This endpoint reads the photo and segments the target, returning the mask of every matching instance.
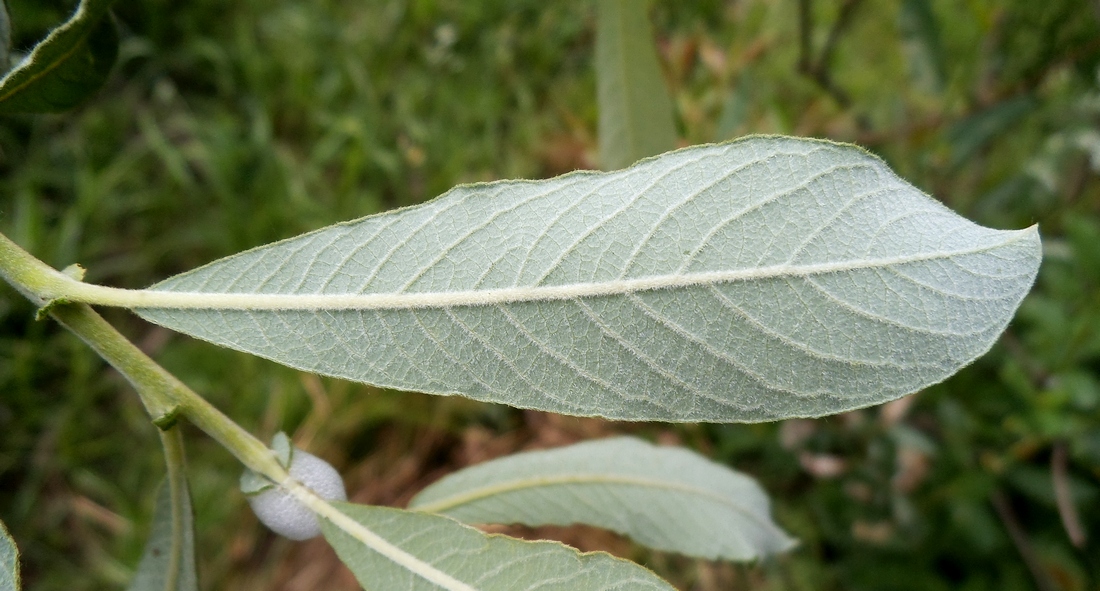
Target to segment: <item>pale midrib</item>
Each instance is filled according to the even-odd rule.
[[[1037,231],[1033,228],[1012,232],[1009,238],[998,243],[970,249],[905,256],[805,265],[777,265],[739,270],[678,274],[571,284],[441,292],[342,294],[281,294],[225,293],[122,289],[81,283],[58,273],[59,283],[47,299],[61,299],[97,305],[144,309],[197,309],[271,311],[310,310],[369,310],[445,308],[613,296],[649,291],[746,281],[812,276],[894,266],[992,251],[1032,237]]]
[[[729,497],[708,490],[679,483],[629,476],[581,473],[555,476],[544,476],[513,480],[471,490],[458,495],[409,508],[417,511],[429,513],[444,513],[455,508],[506,493],[535,489],[543,487],[577,485],[619,485],[672,491],[702,497],[727,507],[764,528],[770,529],[765,520],[732,501]]]

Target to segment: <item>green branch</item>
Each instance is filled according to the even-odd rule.
[[[292,477],[279,462],[274,452],[161,367],[123,336],[86,304],[67,301],[66,292],[54,290],[79,282],[49,267],[0,234],[0,275],[30,299],[41,306],[40,315],[44,312],[77,335],[131,382],[157,425],[170,433],[162,433],[168,467],[172,509],[173,546],[179,541],[175,534],[182,525],[182,445],[172,427],[177,417],[184,417],[217,441],[251,470],[273,481],[313,512],[376,552],[440,586],[449,589],[472,589],[400,548],[353,519]]]
[[[49,315],[83,340],[132,384],[153,420],[162,429],[169,429],[180,415],[216,440],[247,467],[280,484],[291,477],[279,463],[271,450],[146,355],[87,305],[70,303],[63,296],[65,286],[78,282],[35,258],[5,236],[0,233],[0,275]]]
[[[277,482],[282,482],[289,477],[270,449],[157,364],[116,330],[86,304],[64,304],[53,305],[48,314],[78,336],[128,379],[138,392],[154,420],[161,428],[172,425],[177,416],[182,416],[217,441],[249,468]]]
[[[0,233],[0,275],[10,284],[38,306],[44,306],[56,297],[51,295],[63,291],[65,285],[75,280],[54,269],[31,255],[5,236]]]
[[[180,429],[174,426],[167,429],[162,429],[159,433],[165,456],[169,494],[171,510],[171,546],[168,557],[169,562],[166,574],[168,578],[165,586],[166,590],[177,590],[180,574],[180,564],[183,553],[184,535],[184,514],[190,509],[184,505],[187,503],[184,447]]]

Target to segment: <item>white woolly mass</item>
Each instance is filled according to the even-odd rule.
[[[260,521],[273,531],[292,540],[306,540],[320,535],[321,529],[316,517],[312,511],[279,487],[274,487],[248,497],[249,504]],[[342,478],[332,466],[320,458],[296,448],[293,453],[289,474],[325,500],[347,501],[347,497]]]

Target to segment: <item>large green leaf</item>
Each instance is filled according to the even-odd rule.
[[[101,87],[110,72],[118,53],[118,33],[115,24],[108,11],[114,0],[82,0],[73,16],[39,43],[25,60],[0,80],[0,113],[35,113],[64,111],[77,105]]]
[[[942,380],[989,349],[1029,289],[1041,260],[1038,230],[1002,231],[975,226],[897,177],[880,160],[852,146],[783,137],[754,137],[740,142],[685,148],[613,173],[576,173],[544,181],[509,181],[458,187],[433,202],[330,227],[221,260],[138,293],[74,283],[64,297],[137,308],[142,317],[183,332],[306,370],[389,387],[465,396],[528,408],[620,419],[683,421],[757,421],[829,414],[888,401]]]
[[[657,447],[637,439],[624,437],[583,443],[553,450],[522,453],[474,466],[450,475],[424,490],[409,503],[412,509],[441,513],[467,523],[520,523],[532,526],[584,523],[617,531],[653,548],[713,559],[750,560],[787,550],[795,543],[771,521],[768,497],[754,480],[682,448]]]
[[[152,529],[136,572],[127,591],[194,591],[198,590],[194,550],[194,530],[191,504],[186,483],[181,481],[176,492],[178,496],[174,505],[171,487],[167,479],[159,489],[153,516]]]
[[[634,0],[597,0],[597,28],[596,51],[597,92],[599,116],[600,163],[604,169],[617,169],[625,167],[640,159],[674,149],[677,138],[671,101],[660,69],[654,44],[652,29],[647,14],[649,2]]]
[[[0,591],[19,591],[20,587],[20,580],[19,553],[14,541],[10,536],[2,522],[0,522]]]
[[[641,566],[603,553],[582,553],[556,542],[529,542],[499,535],[489,535],[445,517],[387,508],[336,502],[331,504],[346,517],[338,523],[322,518],[323,534],[366,591],[412,591],[444,589],[450,591],[512,591],[522,588],[529,591],[674,590],[671,586]],[[378,539],[384,540],[388,557],[370,547],[380,547]]]

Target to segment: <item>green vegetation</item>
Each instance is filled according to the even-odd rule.
[[[691,144],[755,131],[824,136],[866,144],[909,180],[981,224],[1008,229],[1041,224],[1047,254],[1036,288],[993,353],[945,383],[880,409],[778,425],[634,425],[560,419],[460,400],[390,392],[297,374],[264,361],[183,339],[119,313],[109,318],[169,369],[255,433],[291,432],[339,463],[364,502],[398,504],[446,469],[524,446],[623,431],[681,440],[760,478],[776,502],[777,520],[803,543],[797,552],[757,567],[699,564],[610,543],[686,588],[859,589],[1088,589],[1100,580],[1097,528],[1100,467],[1100,181],[1100,26],[1085,1],[867,4],[850,0],[842,3],[804,2],[805,12],[765,2],[658,3],[652,13],[683,136]],[[104,92],[66,117],[0,119],[0,230],[55,267],[83,262],[92,282],[136,288],[218,257],[344,219],[433,197],[458,182],[549,175],[592,164],[595,145],[592,12],[587,5],[399,3],[373,8],[285,0],[268,2],[145,2],[116,7],[121,30],[120,61]],[[160,454],[138,400],[84,346],[49,322],[34,322],[30,304],[3,286],[0,304],[0,517],[21,545],[27,589],[118,589],[136,566],[152,511],[154,485],[162,473]],[[309,571],[318,550],[271,540],[240,513],[244,497],[225,498],[227,475],[238,473],[235,461],[202,437],[189,437],[190,468],[204,588],[268,589]],[[29,47],[72,8],[62,3],[11,1],[15,50]]]

